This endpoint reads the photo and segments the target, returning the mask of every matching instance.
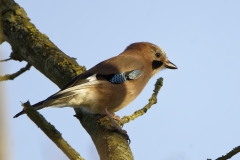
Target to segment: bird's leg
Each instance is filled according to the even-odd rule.
[[[130,144],[130,140],[129,137],[127,133],[127,131],[123,130],[115,121],[112,117],[110,113],[109,113],[107,109],[104,110],[110,121],[115,131],[116,130],[117,131],[126,137]]]

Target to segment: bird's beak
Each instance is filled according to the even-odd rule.
[[[165,62],[165,67],[169,69],[178,69],[177,66],[168,60],[169,61]]]

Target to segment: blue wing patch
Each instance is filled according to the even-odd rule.
[[[110,79],[110,83],[117,84],[125,82],[127,80],[126,77],[125,73],[118,73],[120,74],[116,74]]]
[[[135,70],[129,72],[116,74],[108,81],[111,83],[115,84],[119,84],[124,82],[128,80],[133,80],[138,78],[142,75],[142,71],[138,69],[136,70]]]

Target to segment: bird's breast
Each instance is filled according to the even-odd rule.
[[[95,84],[92,86],[85,89],[82,88],[82,89],[78,91],[81,94],[76,95],[69,101],[69,105],[73,107],[78,107],[80,106],[85,110],[91,113],[96,113],[105,114],[104,110],[108,108],[108,111],[112,113],[117,111],[125,107],[126,106],[136,98],[141,92],[145,86],[147,82],[147,80],[143,81],[145,80],[140,78],[139,79],[133,80],[129,80],[123,83],[119,84],[111,84],[110,82],[106,81],[102,81],[97,84]]]

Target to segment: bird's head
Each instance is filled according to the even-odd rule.
[[[173,63],[169,61],[164,50],[159,47],[158,46],[148,42],[138,42],[130,45],[125,49],[125,53],[128,53],[137,54],[143,58],[145,62],[149,63],[150,64],[153,71],[153,72],[152,76],[162,69],[168,68],[169,69],[177,69],[177,66],[173,64]]]

